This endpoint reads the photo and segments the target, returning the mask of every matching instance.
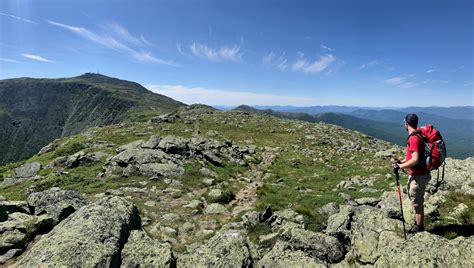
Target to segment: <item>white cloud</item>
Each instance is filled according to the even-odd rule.
[[[426,71],[426,73],[430,73],[438,71],[435,69],[430,69]]]
[[[298,106],[311,105],[315,105],[318,100],[312,98],[283,96],[271,94],[249,92],[237,91],[231,91],[216,89],[208,89],[200,87],[188,87],[177,85],[150,85],[146,88],[156,93],[165,95],[188,104],[201,103],[211,105],[225,105],[234,106],[243,104],[250,105],[293,105]]]
[[[280,54],[282,55],[277,56],[273,53],[275,52],[270,52],[268,55],[264,56],[262,60],[265,65],[271,66],[283,71],[286,70],[288,61],[286,58],[285,53]]]
[[[231,61],[235,61],[240,60],[243,54],[240,50],[241,50],[240,46],[235,45],[230,47],[223,46],[219,48],[212,48],[206,45],[197,43],[192,43],[189,48],[192,54],[196,56],[205,58],[212,61],[227,60]],[[182,52],[179,46],[178,51]]]
[[[450,82],[449,80],[443,80],[431,79],[427,79],[423,81],[424,84],[431,83],[439,83],[446,84]]]
[[[136,61],[143,63],[149,62],[170,65],[176,65],[173,61],[161,59],[155,56],[150,52],[143,49],[143,47],[150,46],[150,43],[142,36],[138,38],[132,35],[127,29],[120,25],[115,23],[108,24],[103,28],[108,32],[100,34],[91,31],[85,28],[81,27],[72,26],[52,21],[47,21],[51,24],[68,30],[81,37],[82,38],[113,50],[129,53]]]
[[[362,64],[359,68],[359,70],[361,70],[367,67],[370,67],[378,65],[380,63],[376,60],[372,60],[372,61]]]
[[[321,49],[329,51],[335,51],[335,49],[328,47],[323,44],[320,45]]]
[[[50,60],[43,57],[39,55],[29,54],[21,54],[23,57],[38,61],[43,62],[47,62],[49,63],[54,62]]]
[[[384,81],[385,84],[392,85],[398,85],[402,84],[405,80],[407,78],[401,77],[395,77],[385,80]]]
[[[301,72],[307,74],[316,74],[321,72],[328,68],[330,64],[336,60],[336,59],[333,55],[329,54],[328,54],[321,56],[316,60],[312,62],[307,60],[304,56],[305,55],[301,53],[299,57],[292,65],[292,70],[297,72]]]
[[[400,87],[405,88],[412,88],[417,86],[419,84],[417,84],[413,82],[405,82],[407,83],[403,83],[399,85]]]
[[[20,20],[24,22],[26,22],[32,24],[36,24],[36,22],[23,18],[13,15],[5,13],[1,13],[0,11],[0,15],[10,17],[15,19]]]
[[[0,58],[0,61],[12,63],[21,63],[21,62],[11,59],[5,58]]]

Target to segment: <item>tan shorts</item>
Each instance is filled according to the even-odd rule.
[[[410,175],[408,178],[408,194],[410,202],[414,209],[417,211],[423,207],[425,191],[426,187],[428,183],[431,178],[431,174],[426,174],[428,175]]]

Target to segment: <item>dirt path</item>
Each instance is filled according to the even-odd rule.
[[[262,161],[258,164],[252,166],[250,170],[243,174],[243,176],[251,180],[251,182],[243,188],[236,194],[235,199],[231,202],[229,204],[230,207],[234,207],[232,211],[232,217],[236,217],[240,212],[250,210],[254,208],[256,203],[258,199],[257,192],[258,187],[263,186],[263,175],[265,170],[272,164],[274,160],[278,155],[280,149],[278,148],[265,147],[262,153]]]

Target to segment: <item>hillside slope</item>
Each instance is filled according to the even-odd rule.
[[[86,128],[119,122],[126,120],[138,120],[151,114],[171,112],[183,104],[165,96],[154,94],[138,84],[101,75],[88,73],[77,77],[58,79],[38,79],[28,78],[8,79],[0,81],[0,164],[16,161],[30,157],[42,147],[56,138],[78,133]]]
[[[420,261],[440,266],[466,266],[473,261],[472,235],[474,182],[472,175],[473,159],[461,160],[448,159],[445,181],[437,183],[434,178],[429,186],[426,202],[427,232],[403,240],[399,211],[389,159],[394,154],[403,155],[403,148],[332,124],[312,123],[238,111],[223,112],[201,105],[192,105],[152,122],[129,122],[88,129],[76,135],[59,139],[47,146],[48,150],[24,161],[0,167],[0,223],[4,232],[0,234],[2,261],[9,260],[5,265],[32,266],[95,266],[106,263],[112,266],[215,267],[329,266],[338,263],[345,268],[351,264],[389,266],[403,262],[404,266],[420,266]],[[408,224],[413,220],[406,199],[403,210]]]

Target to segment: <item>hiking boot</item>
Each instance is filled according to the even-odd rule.
[[[419,232],[423,232],[424,230],[424,226],[422,225],[415,225],[417,224],[413,225],[411,229],[407,231],[409,232],[406,233],[410,234],[414,234]]]

